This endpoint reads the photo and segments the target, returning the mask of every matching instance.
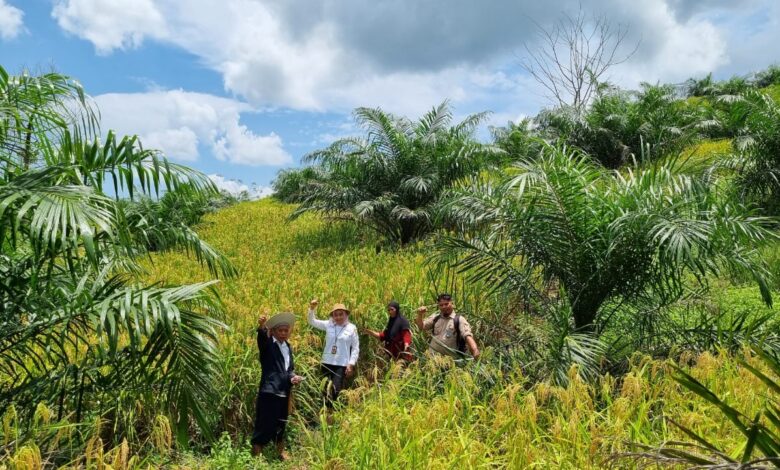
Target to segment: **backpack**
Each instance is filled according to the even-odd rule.
[[[466,343],[465,338],[462,337],[460,330],[460,315],[456,314],[454,317],[454,327],[456,335],[456,349],[460,354],[465,355],[466,353]],[[441,318],[441,313],[434,318],[432,328],[432,333],[435,329],[436,324]]]

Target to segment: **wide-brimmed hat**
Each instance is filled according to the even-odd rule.
[[[350,314],[350,312],[344,304],[340,303],[335,303],[337,304],[334,304],[330,312],[330,316],[331,315],[337,310],[342,310],[346,312],[348,314]]]
[[[279,313],[273,316],[266,322],[265,326],[270,329],[275,327],[284,325],[288,325],[292,327],[296,319],[294,313],[285,312],[283,313]]]

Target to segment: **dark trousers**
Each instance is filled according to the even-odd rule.
[[[256,401],[256,409],[253,433],[251,441],[252,445],[264,445],[272,441],[277,442],[282,442],[288,417],[288,403],[289,397],[280,397],[274,394],[262,393],[258,393]]]
[[[332,409],[335,401],[344,385],[346,368],[345,366],[339,366],[327,364],[321,364],[321,371],[327,380],[326,389],[324,392],[324,396],[325,404],[328,409]]]

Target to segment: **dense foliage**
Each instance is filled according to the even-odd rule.
[[[471,279],[488,280],[493,286],[510,288],[528,300],[541,298],[540,288],[551,282],[557,283],[567,300],[575,327],[579,329],[593,329],[602,307],[609,299],[630,302],[659,297],[667,302],[679,299],[686,287],[686,274],[691,273],[703,283],[708,276],[730,271],[748,271],[758,281],[767,302],[771,302],[769,288],[755,248],[773,237],[766,219],[751,215],[747,209],[729,201],[695,178],[675,172],[671,163],[613,174],[604,170],[586,156],[564,148],[547,146],[539,157],[519,161],[497,180],[478,178],[452,191],[448,205],[450,218],[461,228],[453,235],[443,239],[440,257],[471,273]]]
[[[655,159],[679,152],[699,136],[702,122],[700,110],[677,96],[672,86],[651,86],[644,83],[640,92],[630,92],[607,86],[602,87],[593,103],[582,114],[568,108],[559,108],[543,112],[537,118],[539,134],[549,141],[561,141],[581,149],[608,168],[614,168],[637,161]]]
[[[714,80],[711,73],[700,79],[696,79],[692,78],[686,81],[686,92],[688,96],[698,97],[705,96],[733,95],[743,93],[751,89],[762,89],[773,85],[780,84],[780,66],[776,65],[771,65],[766,69],[747,76],[735,76],[727,80],[721,81]]]
[[[117,198],[121,193],[132,199],[164,190],[173,195],[189,194],[203,197],[216,191],[212,183],[202,174],[170,162],[153,151],[142,150],[135,136],[118,139],[110,131],[104,141],[99,140],[94,109],[78,83],[58,73],[13,76],[0,69],[0,274],[0,413],[5,414],[12,406],[24,425],[20,433],[30,432],[31,419],[39,402],[52,408],[58,418],[70,417],[77,422],[90,416],[103,416],[111,420],[116,438],[135,434],[134,424],[122,421],[137,400],[153,403],[170,416],[184,445],[192,416],[206,432],[212,419],[207,411],[217,355],[214,342],[219,328],[220,305],[210,289],[214,281],[183,285],[143,285],[138,276],[142,270],[139,261],[151,248],[158,250],[187,250],[208,267],[213,275],[235,273],[231,263],[183,225],[149,220]]]
[[[425,356],[427,338],[414,328],[414,349],[419,360],[404,368],[388,363],[378,344],[363,336],[358,374],[345,392],[335,427],[322,422],[321,377],[317,372],[323,337],[300,323],[292,336],[298,371],[307,378],[296,390],[289,435],[297,465],[319,468],[404,467],[567,467],[635,466],[630,459],[732,465],[773,455],[776,440],[778,317],[770,307],[780,269],[775,229],[779,110],[768,94],[753,89],[778,81],[772,68],[761,75],[683,100],[680,87],[646,86],[634,93],[602,86],[596,99],[577,114],[561,108],[492,131],[494,144],[480,143],[475,134],[486,114],[476,114],[456,124],[446,101],[417,121],[362,107],[354,114],[365,135],[341,140],[307,157],[308,167],[281,171],[274,183],[277,201],[242,202],[218,194],[207,177],[141,148],[136,138],[99,137],[95,111],[77,83],[59,74],[13,77],[0,70],[0,353],[0,458],[13,469],[57,465],[122,468],[174,466],[224,468],[266,468],[266,459],[251,459],[246,445],[260,372],[253,343],[257,316],[283,310],[302,314],[309,298],[349,304],[356,325],[381,330],[386,301],[397,298],[407,316],[445,290],[454,295],[458,312],[468,316],[484,355],[455,368],[450,360]],[[679,163],[689,157],[714,166],[707,173]],[[383,239],[404,245],[402,249],[376,249]],[[685,444],[657,445],[691,439],[700,447]]]
[[[315,165],[315,169],[282,174],[277,183],[284,199],[302,201],[296,213],[314,212],[338,218],[354,219],[367,224],[388,240],[405,244],[424,236],[434,229],[440,195],[456,180],[484,169],[499,159],[502,152],[497,147],[479,143],[474,136],[476,128],[487,116],[483,113],[469,116],[460,123],[452,125],[452,111],[445,101],[414,123],[405,117],[394,116],[379,109],[358,108],[354,113],[357,124],[367,132],[364,137],[338,140],[325,149],[313,152],[305,157],[305,161]]]
[[[732,142],[732,157],[717,162],[716,169],[729,169],[735,176],[734,182],[736,191],[739,197],[747,202],[756,204],[768,213],[776,214],[780,213],[780,105],[767,95],[757,91],[749,91],[742,95],[730,97],[730,121],[741,123]]]

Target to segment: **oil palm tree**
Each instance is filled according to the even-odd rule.
[[[637,92],[621,90],[606,84],[600,87],[597,97],[583,114],[567,108],[560,108],[542,112],[537,118],[540,135],[549,141],[562,141],[583,150],[608,168],[615,168],[641,159],[658,158],[678,152],[699,136],[706,121],[702,118],[703,110],[677,97],[673,87],[642,84],[642,89]]]
[[[206,434],[209,430],[208,404],[212,401],[214,365],[217,355],[215,343],[221,308],[212,288],[215,281],[182,286],[144,285],[136,275],[142,271],[138,261],[150,248],[146,240],[155,239],[158,249],[185,250],[192,253],[216,275],[234,275],[231,264],[183,224],[156,225],[130,212],[120,198],[183,191],[204,195],[216,192],[206,175],[168,161],[155,151],[142,149],[136,137],[116,138],[111,132],[103,142],[98,138],[97,113],[79,84],[68,77],[54,73],[37,76],[12,76],[0,67],[0,274],[0,415],[12,405],[26,417],[40,401],[49,404],[61,417],[70,416],[80,421],[92,413],[103,414],[120,393],[153,397],[174,419],[180,441],[186,444],[190,418],[194,418]]]
[[[689,274],[704,285],[708,275],[730,270],[750,273],[758,282],[766,303],[771,301],[765,270],[756,257],[756,248],[775,235],[768,229],[769,219],[753,215],[744,207],[720,196],[718,192],[695,178],[677,173],[671,163],[661,163],[634,171],[611,172],[592,161],[588,156],[565,147],[545,146],[541,155],[520,161],[499,176],[477,177],[451,191],[447,197],[447,215],[461,230],[440,240],[437,260],[466,272],[469,277],[487,281],[495,288],[507,288],[532,299],[542,297],[542,286],[557,282],[561,297],[566,299],[575,331],[601,331],[608,319],[601,308],[607,303],[634,302],[646,298],[674,300],[684,292]]]
[[[429,233],[434,227],[435,212],[441,193],[459,178],[482,170],[503,153],[499,148],[477,142],[474,136],[477,126],[486,119],[487,113],[473,114],[453,126],[450,104],[445,101],[415,122],[395,116],[377,108],[358,108],[354,113],[356,121],[366,132],[366,136],[338,140],[327,148],[307,155],[305,161],[313,164],[319,169],[317,178],[310,179],[304,187],[302,201],[295,213],[315,212],[357,220],[367,224],[389,240],[405,244]]]
[[[777,214],[780,209],[780,106],[768,95],[756,90],[750,90],[740,95],[728,95],[720,98],[730,104],[725,118],[737,131],[732,143],[732,153],[730,157],[719,160],[713,169],[727,169],[735,175],[734,186],[740,198],[745,202],[757,204],[770,214]]]

